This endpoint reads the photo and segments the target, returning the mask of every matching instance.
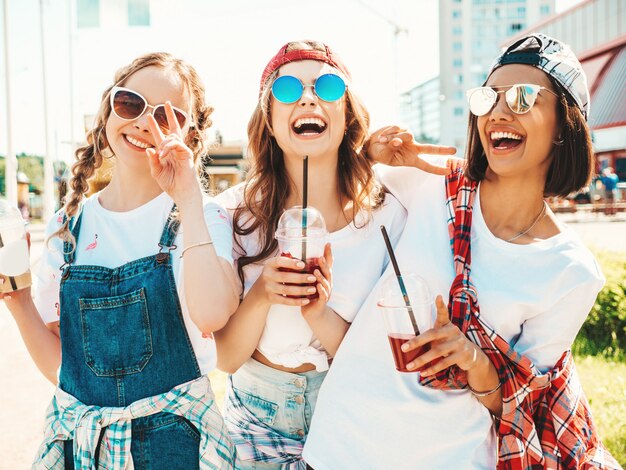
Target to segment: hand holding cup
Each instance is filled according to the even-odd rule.
[[[411,371],[419,370],[422,376],[432,375],[451,366],[455,365],[466,372],[476,365],[478,356],[484,354],[478,346],[469,340],[461,330],[451,322],[448,310],[440,294],[435,301],[437,316],[433,328],[413,338],[401,346],[402,351],[409,354],[413,351],[425,351],[407,364],[407,368]]]

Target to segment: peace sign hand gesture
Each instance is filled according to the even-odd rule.
[[[175,116],[171,103],[167,100],[165,108],[168,124],[168,134],[164,134],[152,114],[147,115],[149,128],[155,143],[155,148],[146,149],[152,177],[156,180],[162,190],[168,193],[179,206],[189,199],[197,196],[200,192],[193,160],[193,152],[184,142],[183,132]]]
[[[410,132],[397,126],[390,126],[379,129],[370,136],[367,146],[367,154],[374,162],[394,166],[407,166],[414,167],[432,174],[445,175],[450,174],[451,162],[460,160],[456,158],[450,159],[447,166],[439,166],[428,162],[419,156],[424,154],[433,155],[453,155],[457,152],[455,147],[424,144],[417,143]]]

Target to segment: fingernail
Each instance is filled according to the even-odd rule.
[[[316,277],[314,276],[308,276],[307,279],[307,281],[311,282],[315,282],[316,281]]]
[[[411,370],[415,368],[415,363],[411,362],[412,363],[407,364],[407,369]]]
[[[407,344],[403,344],[401,347],[402,351],[406,352],[407,351],[409,350],[409,345]]]
[[[300,261],[301,262],[299,262],[295,265],[299,268],[303,268],[305,267],[305,263]]]
[[[6,294],[4,297],[4,299],[12,300],[10,299],[12,299],[11,295]]]
[[[4,284],[5,280],[4,278],[0,278],[0,284]]]
[[[305,300],[302,300],[301,305],[304,305],[302,306],[309,304],[310,302],[311,301],[307,299],[303,299]]]
[[[312,287],[310,288],[308,288],[307,291],[309,293],[314,293],[316,292],[316,288]]]

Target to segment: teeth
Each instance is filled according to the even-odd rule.
[[[490,135],[491,140],[507,139],[518,140],[522,140],[523,136],[509,132],[492,132]]]
[[[313,124],[317,125],[322,128],[326,128],[326,124],[319,118],[299,118],[294,124],[294,128],[298,128],[305,124]]]
[[[141,148],[146,149],[151,147],[152,146],[148,144],[135,139],[128,135],[126,135],[126,139],[132,144],[136,146]]]

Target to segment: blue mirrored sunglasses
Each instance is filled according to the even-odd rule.
[[[316,95],[322,100],[328,102],[333,102],[338,100],[345,95],[346,85],[342,78],[335,74],[325,74],[318,77],[313,85],[303,85],[299,79],[293,76],[287,75],[281,76],[276,79],[272,85],[272,93],[275,99],[284,104],[290,104],[299,100],[302,96],[305,87],[313,87]]]

